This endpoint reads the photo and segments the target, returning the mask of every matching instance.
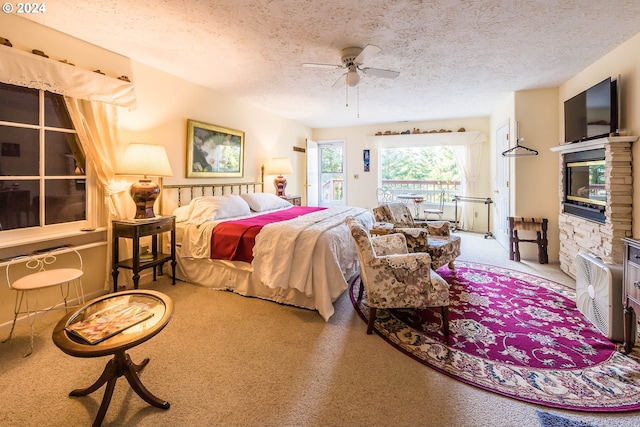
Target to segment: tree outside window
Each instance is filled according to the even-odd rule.
[[[381,175],[382,187],[387,187],[399,191],[425,193],[434,203],[436,194],[444,189],[446,196],[446,201],[450,201],[454,194],[458,192],[460,183],[460,173],[453,147],[447,146],[430,146],[426,147],[386,147],[380,149]]]

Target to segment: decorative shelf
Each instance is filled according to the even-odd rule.
[[[464,132],[450,132],[409,134],[387,135],[371,135],[366,138],[371,142],[378,143],[382,143],[386,146],[405,146],[428,145],[433,146],[438,145],[466,145],[483,142],[487,141],[486,135],[480,131],[466,131]]]

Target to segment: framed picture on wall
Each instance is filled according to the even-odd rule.
[[[370,170],[370,151],[369,149],[365,149],[364,151],[363,149],[363,160],[364,172],[369,172]]]
[[[187,159],[186,174],[187,178],[218,177],[243,177],[244,167],[244,132],[192,120],[188,120],[187,153]]]

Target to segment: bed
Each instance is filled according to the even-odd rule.
[[[355,245],[345,222],[347,216],[358,216],[369,228],[374,223],[373,215],[367,209],[352,207],[317,208],[293,206],[289,202],[270,193],[263,193],[262,182],[223,184],[163,185],[163,213],[176,215],[177,279],[219,290],[231,291],[235,293],[317,311],[327,322],[334,312],[333,302],[347,289],[347,281],[359,271]],[[173,201],[173,206],[166,202],[167,198]]]

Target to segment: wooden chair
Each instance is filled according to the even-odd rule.
[[[512,217],[508,217],[509,225],[510,251],[509,252],[510,260],[514,260],[520,262],[521,258],[520,256],[519,243],[526,242],[536,243],[538,246],[538,262],[541,264],[548,264],[548,255],[547,250],[548,242],[547,238],[548,222],[547,218]],[[536,231],[536,239],[523,239],[519,237],[518,230]]]
[[[10,340],[19,314],[26,314],[30,322],[31,331],[30,340],[30,349],[23,357],[29,356],[33,352],[34,338],[34,328],[35,318],[38,312],[52,310],[55,306],[43,309],[38,309],[38,293],[48,288],[59,287],[66,311],[71,284],[74,287],[78,304],[84,304],[84,292],[82,287],[83,265],[81,255],[73,248],[57,248],[46,253],[15,257],[6,265],[6,276],[8,287],[16,292],[16,296],[13,321],[9,335],[3,342]],[[31,306],[31,294],[35,298]],[[23,301],[25,305],[25,310],[22,310]]]

